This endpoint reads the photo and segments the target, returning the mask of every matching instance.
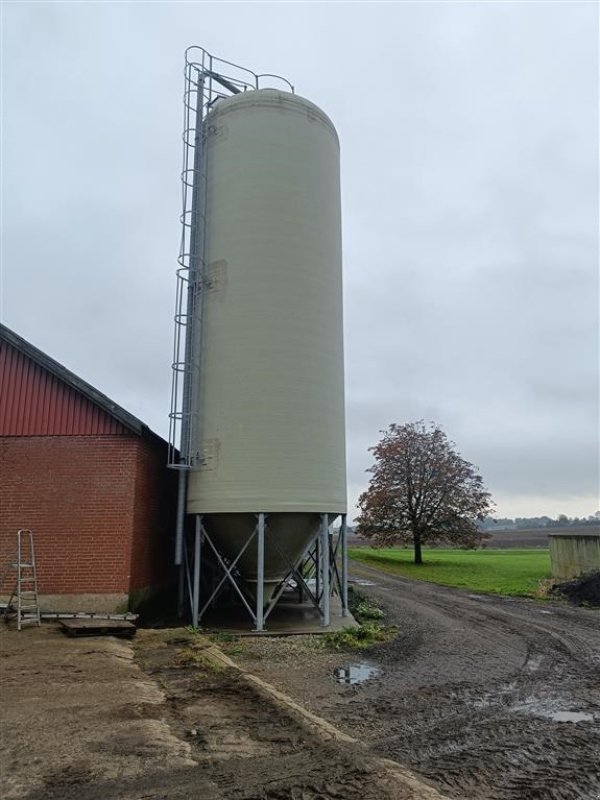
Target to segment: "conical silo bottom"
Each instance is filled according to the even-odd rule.
[[[266,525],[264,547],[264,606],[268,605],[281,581],[285,579],[291,567],[296,565],[314,540],[320,529],[321,519],[320,514],[292,513],[268,513],[266,517]],[[211,514],[203,516],[203,524],[213,543],[220,553],[230,561],[235,559],[256,529],[258,521],[257,514]],[[257,535],[252,540],[237,563],[242,579],[256,598],[257,570]]]

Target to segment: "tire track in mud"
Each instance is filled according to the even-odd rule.
[[[367,576],[379,584],[410,592],[410,602],[421,603],[428,609],[437,608],[444,614],[461,612],[479,626],[478,635],[488,635],[493,641],[498,632],[497,623],[501,623],[511,634],[523,638],[525,626],[549,636],[570,654],[593,665],[600,664],[600,615],[596,611],[559,608],[555,604],[549,608],[540,608],[540,604],[531,601],[488,595],[465,595],[461,591],[426,583],[399,578],[370,567],[353,565],[353,573]],[[543,614],[553,617],[546,622],[538,618],[532,619],[531,614]],[[499,607],[500,603],[511,604],[508,608]]]
[[[460,591],[400,578],[354,563],[351,572],[376,584],[359,590],[382,603],[387,622],[399,625],[399,639],[368,654],[382,669],[381,675],[330,705],[327,714],[345,729],[361,727],[374,752],[390,757],[433,782],[450,796],[489,800],[596,800],[600,797],[600,615],[594,612],[490,596],[470,596]]]

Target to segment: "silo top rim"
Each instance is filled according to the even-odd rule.
[[[262,88],[233,95],[219,100],[208,114],[207,119],[215,115],[221,115],[243,107],[282,107],[295,112],[304,112],[317,119],[329,129],[339,143],[338,135],[332,120],[317,105],[295,93],[283,91],[275,88]]]

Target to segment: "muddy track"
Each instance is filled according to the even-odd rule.
[[[271,702],[258,683],[233,668],[206,662],[211,643],[182,631],[140,631],[135,646],[109,640],[70,640],[50,625],[20,633],[0,629],[0,664],[3,668],[2,763],[2,796],[18,800],[321,800],[339,798],[343,800],[421,800],[424,793],[376,757],[390,759],[448,797],[469,800],[596,800],[600,799],[600,612],[574,609],[562,603],[541,603],[478,595],[402,579],[357,565],[353,573],[371,583],[360,590],[382,603],[387,622],[398,625],[398,637],[363,654],[330,650],[314,637],[253,638],[231,643],[231,657],[250,673],[270,683],[353,738],[319,737],[282,703]],[[336,671],[366,657],[380,673],[355,686],[336,682]]]
[[[440,794],[395,765],[375,756],[361,744],[314,717],[254,677],[241,671],[205,638],[183,630],[139,631],[133,645],[106,637],[92,641],[65,637],[54,625],[18,632],[0,628],[0,665],[3,679],[0,754],[0,797],[12,800],[426,800],[445,800]]]
[[[383,605],[387,621],[400,627],[398,640],[370,654],[369,658],[381,668],[381,675],[357,688],[352,686],[329,707],[328,715],[345,729],[361,729],[374,751],[391,758],[427,778],[450,795],[481,800],[597,800],[600,796],[600,614],[563,605],[476,595],[389,575],[362,565],[353,565],[353,576],[373,583],[359,589]]]
[[[177,648],[155,648],[143,647],[143,657],[146,672],[159,683],[166,696],[167,714],[166,719],[174,735],[190,743],[190,756],[197,764],[199,773],[217,790],[217,797],[229,800],[352,800],[416,800],[416,796],[380,770],[376,760],[362,748],[333,741],[328,742],[312,734],[283,708],[249,684],[237,669],[196,665],[185,667],[178,663]]]

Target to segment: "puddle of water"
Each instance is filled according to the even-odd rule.
[[[552,613],[551,611],[543,609],[540,609],[540,613],[543,614],[547,615],[551,615]]]
[[[592,721],[594,720],[594,716],[590,713],[580,712],[562,711],[564,712],[555,712],[552,716],[552,720],[559,722],[569,722]]]
[[[510,710],[550,719],[556,722],[568,722],[575,723],[588,721],[593,722],[595,718],[593,713],[571,710],[559,710],[551,704],[540,701],[532,701],[512,706]]]
[[[363,662],[342,667],[336,668],[334,674],[337,683],[349,685],[363,682],[380,674],[380,668],[367,662]]]
[[[525,698],[522,702],[512,703],[510,696],[517,688],[515,681],[502,685],[497,693],[492,693],[470,699],[470,703],[474,708],[483,710],[492,709],[503,709],[510,712],[526,714],[551,720],[555,722],[573,723],[586,722],[593,722],[597,719],[594,713],[565,708],[568,702],[566,698],[559,698],[555,697],[542,699],[533,697]],[[543,658],[541,655],[534,655],[526,665],[527,669],[536,670]],[[459,698],[459,694],[455,694],[455,698]]]
[[[375,582],[364,579],[352,579],[348,582],[358,585],[363,586],[374,586],[378,585]]]

